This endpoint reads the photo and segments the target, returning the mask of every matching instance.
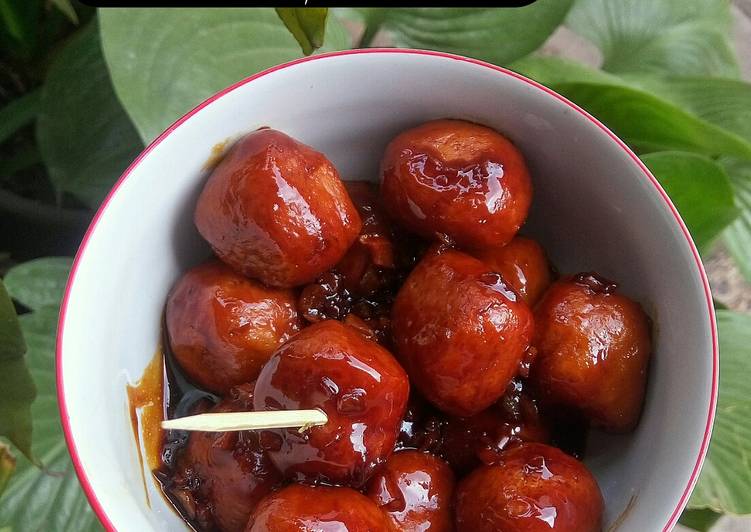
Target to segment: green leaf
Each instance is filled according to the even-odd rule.
[[[6,291],[4,284],[0,281],[0,391],[0,436],[6,436],[21,452],[32,458],[32,423],[30,406],[36,396],[36,390],[28,369],[24,356],[26,345],[13,304]]]
[[[676,206],[687,225],[695,242],[700,250],[706,250],[711,241],[729,224],[739,215],[734,202],[734,194],[728,176],[719,164],[703,156],[685,152],[669,152],[650,153],[641,157],[643,161],[657,178]]]
[[[731,43],[731,17],[728,0],[578,0],[570,12],[566,22],[569,27],[595,44],[603,53],[603,69],[615,73],[647,72],[661,74],[693,75],[738,76],[739,71]]]
[[[117,93],[144,140],[149,141],[159,134],[173,121],[212,94],[241,79],[266,68],[300,57],[300,46],[279,19],[273,9],[128,9],[101,9],[100,18],[103,49]],[[329,17],[325,51],[349,47],[349,36],[335,17]]]
[[[78,24],[78,17],[76,12],[73,6],[69,0],[51,0],[52,5],[53,5],[69,19],[73,24]]]
[[[9,446],[2,442],[0,442],[0,495],[1,497],[9,481],[15,471],[16,464],[16,460]]]
[[[16,471],[0,501],[0,527],[10,527],[16,531],[56,531],[81,532],[101,530],[99,523],[89,507],[74,471],[65,443],[59,419],[55,380],[55,336],[58,312],[57,306],[47,306],[20,317],[21,326],[28,345],[28,363],[39,391],[38,397],[32,408],[35,435],[33,449],[44,465],[44,469],[37,468],[23,458],[19,457]]]
[[[751,84],[737,80],[700,77],[660,77],[640,75],[617,76],[568,60],[552,57],[529,56],[511,64],[513,69],[559,91],[592,113],[622,137],[644,151],[675,149],[695,151],[709,155],[727,154],[748,158],[751,147]]]
[[[679,520],[679,523],[684,526],[700,532],[708,532],[719,519],[722,515],[707,509],[693,510],[688,509],[684,511]]]
[[[699,118],[729,131],[751,142],[751,84],[740,80],[700,77],[628,77],[628,81],[681,107]]]
[[[0,110],[0,144],[9,138],[18,130],[32,121],[38,114],[41,90],[34,90],[10,102]]]
[[[733,159],[723,159],[722,162],[730,178],[735,191],[736,200],[742,212],[736,221],[726,229],[723,236],[726,247],[735,260],[738,267],[746,279],[751,283],[751,161],[745,161]]]
[[[322,46],[324,41],[328,12],[328,8],[309,8],[276,8],[277,14],[287,28],[292,34],[300,45],[302,51],[305,55],[309,55]]]
[[[555,56],[545,56],[533,54],[512,62],[508,67],[517,72],[533,79],[545,85],[551,86],[562,83],[571,82],[582,82],[601,83],[607,85],[622,85],[626,84],[621,78],[598,69],[593,68],[573,60]]]
[[[120,175],[144,146],[114,93],[102,55],[96,25],[92,23],[74,36],[57,55],[49,68],[41,97],[41,107],[37,125],[37,138],[42,155],[47,165],[52,182],[58,189],[72,193],[91,207],[96,207]]]
[[[562,22],[572,4],[572,0],[538,0],[529,6],[517,8],[375,8],[347,11],[347,13],[355,12],[366,22],[366,36],[361,44],[366,45],[377,28],[388,30],[397,46],[445,51],[469,56],[503,65],[526,55],[537,49]]]
[[[0,0],[0,27],[4,27],[8,34],[19,44],[25,49],[29,50],[34,46],[36,39],[37,22],[39,18],[39,2],[36,0]]]
[[[751,158],[751,144],[736,134],[709,123],[665,100],[637,88],[625,85],[610,85],[598,82],[565,82],[551,85],[554,89],[584,108],[603,122],[625,141],[641,152],[670,150],[691,151],[708,155],[729,155]]]
[[[13,267],[7,273],[4,280],[8,292],[12,298],[30,309],[37,309],[41,307],[58,304],[62,297],[72,262],[70,257],[45,257],[26,262]]]
[[[751,514],[751,404],[751,396],[748,392],[748,377],[751,372],[751,357],[748,352],[751,341],[751,315],[718,309],[717,316],[721,356],[719,394],[716,418],[708,454],[699,479],[689,502],[689,509],[707,508],[720,513]]]

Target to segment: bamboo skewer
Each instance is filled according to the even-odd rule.
[[[308,410],[289,410],[245,412],[210,413],[201,414],[161,421],[162,429],[214,432],[226,432],[233,431],[300,427],[299,431],[302,432],[311,427],[325,424],[328,420],[327,415],[319,409],[312,409]]]

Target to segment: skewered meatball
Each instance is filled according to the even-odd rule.
[[[327,414],[328,422],[322,426],[313,427],[301,433],[296,429],[263,430],[260,437],[272,460],[285,476],[293,480],[362,486],[376,467],[392,453],[409,394],[409,383],[405,372],[391,354],[375,342],[365,339],[359,331],[336,321],[328,320],[310,326],[293,337],[275,353],[261,372],[255,387],[254,405],[256,410],[304,409],[319,408]]]
[[[458,529],[479,532],[513,531],[518,532],[599,532],[601,528],[603,505],[602,496],[596,481],[584,464],[553,447],[542,444],[525,444],[504,452],[496,465],[480,467],[460,483],[457,489],[456,518]]]
[[[453,472],[445,462],[431,454],[417,451],[401,451],[392,455],[379,469],[369,482],[366,493],[389,517],[397,530],[410,531],[451,532],[453,528],[453,519],[451,507],[455,482]]]
[[[300,485],[291,485],[265,498],[247,523],[246,532],[377,532],[388,532],[392,530],[388,519],[371,500],[355,490],[341,487],[315,487]]]
[[[524,388],[520,380],[513,380],[501,400],[487,409],[471,417],[450,417],[443,423],[441,445],[437,452],[460,474],[465,474],[483,464],[494,464],[506,449],[524,442],[549,442],[551,434],[549,424],[541,415],[535,401]]]
[[[278,131],[267,129],[260,129],[241,138],[213,171],[198,200],[195,216],[196,227],[220,259],[241,273],[260,280],[270,286],[290,287],[310,282],[340,260],[359,233],[361,221],[333,165],[324,155]]]
[[[268,288],[238,274],[222,263],[213,261],[191,269],[178,282],[169,296],[166,307],[166,324],[170,345],[177,361],[186,375],[198,386],[221,395],[233,386],[254,380],[267,360],[277,348],[302,326],[297,310],[294,294],[288,290]]]
[[[401,133],[388,145],[382,163],[382,193],[385,204],[395,218],[407,229],[426,237],[434,238],[438,235],[445,235],[462,247],[477,248],[488,246],[502,246],[509,242],[526,219],[532,196],[532,186],[525,161],[518,149],[506,138],[490,128],[459,120],[435,120]]]
[[[579,410],[597,426],[612,432],[626,432],[632,430],[638,421],[642,408],[651,349],[649,319],[637,303],[615,292],[616,284],[590,272],[554,283],[538,306],[536,313],[537,334],[535,342],[539,353],[532,367],[532,378],[541,393],[550,402]]]
[[[260,447],[257,434],[252,431],[218,433],[200,432],[191,432],[187,444],[178,459],[176,471],[169,481],[167,488],[180,505],[184,513],[204,530],[241,531],[258,502],[281,481],[281,476]],[[252,383],[232,389],[227,398],[212,408],[210,412],[248,411],[252,409]]]
[[[521,297],[530,306],[534,306],[544,293],[552,281],[551,269],[543,248],[535,240],[518,236],[502,247],[489,247],[476,251],[472,254],[482,261],[495,271],[501,274],[504,279]]]
[[[456,250],[437,250],[424,257],[407,279],[398,294],[392,310],[392,328],[396,349],[417,389],[431,402],[444,412],[459,416],[471,416],[487,408],[503,395],[509,383],[518,373],[533,332],[532,313],[497,273],[488,273],[488,268],[480,261]]]

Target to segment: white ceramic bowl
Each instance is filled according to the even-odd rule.
[[[654,349],[644,415],[635,433],[618,437],[592,434],[586,460],[599,481],[606,503],[606,529],[621,518],[619,532],[669,530],[680,514],[698,474],[710,436],[717,390],[718,358],[712,302],[705,274],[688,232],[663,190],[636,156],[602,124],[554,92],[512,72],[482,62],[441,53],[375,48],[317,56],[282,65],[248,78],[205,101],[166,130],[129,167],[101,207],[78,252],[61,311],[57,354],[59,402],[68,445],[82,484],[95,511],[106,526],[120,530],[183,530],[185,526],[150,485],[152,505],[148,506],[126,404],[125,384],[138,378],[158,345],[162,307],[169,289],[182,272],[208,254],[191,221],[195,200],[206,176],[203,168],[215,144],[265,125],[279,129],[327,154],[346,179],[377,179],[378,162],[387,142],[398,132],[425,121],[443,117],[462,118],[492,126],[512,139],[528,159],[536,192],[527,231],[540,240],[561,272],[595,270],[619,282],[624,292],[641,303],[654,321]]]

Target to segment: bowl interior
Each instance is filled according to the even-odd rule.
[[[126,406],[125,384],[137,380],[158,346],[162,307],[170,287],[183,271],[209,254],[191,222],[194,202],[206,176],[205,166],[214,145],[264,125],[277,128],[327,154],[346,179],[377,179],[378,161],[388,140],[401,130],[430,119],[448,117],[468,119],[494,127],[511,138],[528,158],[535,189],[533,212],[524,231],[540,240],[561,273],[595,270],[619,282],[623,291],[641,303],[654,321],[654,347],[645,412],[636,433],[625,436],[592,435],[586,460],[598,479],[606,501],[606,528],[619,520],[621,531],[660,530],[670,522],[681,502],[701,452],[708,421],[713,385],[713,338],[705,284],[693,250],[670,207],[648,175],[616,140],[571,105],[529,82],[487,66],[447,56],[385,51],[323,57],[285,67],[235,87],[192,113],[147,151],[110,198],[81,251],[71,285],[60,336],[61,382],[69,419],[69,435],[90,489],[110,524],[121,530],[181,530],[185,528],[146,477],[150,492],[148,505]]]

